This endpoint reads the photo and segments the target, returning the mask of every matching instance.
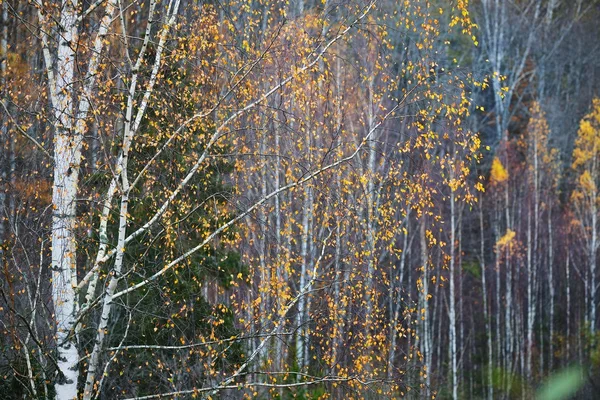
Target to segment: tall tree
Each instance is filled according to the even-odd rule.
[[[596,326],[597,286],[596,282],[597,278],[598,225],[598,187],[600,176],[600,161],[599,157],[600,141],[600,100],[594,99],[591,111],[582,119],[573,151],[573,168],[579,173],[572,199],[575,206],[576,216],[581,228],[586,247],[587,264],[586,275],[587,279],[585,283],[590,299],[586,313],[586,317],[592,334],[595,334]]]

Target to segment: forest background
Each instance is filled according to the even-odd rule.
[[[600,391],[600,337],[597,311],[600,186],[600,2],[589,0],[386,0],[310,1],[64,0],[60,2],[1,0],[0,55],[0,397],[57,399],[248,398],[486,398],[595,398]]]

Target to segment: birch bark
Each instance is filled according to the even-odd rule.
[[[455,228],[455,196],[454,189],[451,187],[450,200],[450,267],[449,276],[450,283],[449,316],[450,332],[449,330],[450,340],[451,368],[452,378],[452,395],[454,400],[458,400],[458,382],[457,359],[456,314],[455,271],[455,243],[456,239]],[[451,181],[454,179],[454,172],[451,166],[450,174]]]
[[[428,303],[429,291],[429,267],[425,220],[424,216],[420,224],[420,240],[422,269],[421,280],[421,287],[419,293],[419,312],[421,315],[420,328],[420,338],[419,342],[425,363],[423,380],[425,388],[425,397],[430,397],[430,391],[432,360],[432,352],[429,315],[429,307]]]
[[[493,354],[492,335],[489,317],[487,291],[485,263],[485,249],[484,226],[482,195],[479,198],[480,205],[479,212],[480,234],[480,259],[481,269],[482,291],[485,326],[486,333],[487,355],[487,392],[488,400],[493,400],[493,378],[492,374],[493,366]]]
[[[53,216],[52,221],[52,254],[51,258],[52,276],[52,296],[56,329],[57,357],[60,377],[55,385],[57,399],[72,399],[77,397],[78,372],[77,368],[78,354],[77,345],[70,333],[74,323],[74,314],[76,310],[75,294],[76,280],[76,245],[75,240],[76,218],[76,200],[81,152],[82,138],[73,131],[74,100],[72,92],[73,88],[75,61],[75,52],[74,48],[77,38],[76,10],[78,6],[77,1],[64,0],[62,4],[60,23],[61,35],[58,43],[56,83],[53,89],[55,126],[54,149],[54,163],[52,197]],[[46,64],[47,69],[53,68],[52,64]]]
[[[54,160],[52,194],[52,253],[51,258],[52,280],[52,296],[56,329],[57,358],[59,371],[55,386],[57,397],[63,399],[71,399],[77,396],[78,364],[78,350],[72,333],[75,320],[74,316],[78,309],[76,294],[77,277],[75,232],[76,226],[76,198],[78,190],[79,176],[87,117],[90,105],[90,99],[93,89],[101,55],[105,46],[105,39],[116,4],[116,0],[110,0],[107,4],[93,43],[93,51],[84,76],[80,96],[75,96],[75,86],[76,49],[78,45],[79,5],[77,0],[63,0],[58,25],[59,33],[56,54],[56,67],[50,49],[50,34],[42,28],[42,45],[51,102],[54,114]],[[37,4],[40,23],[47,25],[49,18],[43,12],[44,6],[39,0]],[[76,108],[76,100],[80,102]]]

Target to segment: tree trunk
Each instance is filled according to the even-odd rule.
[[[307,187],[304,192],[304,198],[302,224],[301,243],[301,260],[300,283],[299,288],[304,288],[308,280],[308,269],[307,265],[308,261],[309,220],[310,216],[312,195],[311,194],[311,188]],[[306,296],[302,295],[299,299],[298,304],[297,318],[296,353],[296,360],[300,371],[305,367],[305,331],[303,327],[307,311],[306,308]]]
[[[455,197],[454,192],[451,188],[450,199],[450,269],[449,274],[450,296],[449,301],[450,305],[449,310],[449,320],[450,327],[449,331],[451,363],[452,385],[452,395],[454,400],[458,400],[458,382],[457,359],[456,314],[455,272],[455,218]],[[451,172],[451,179],[455,178]]]
[[[480,205],[479,212],[480,234],[480,261],[481,269],[482,291],[485,326],[486,333],[487,353],[487,392],[488,400],[493,400],[493,378],[492,374],[493,368],[493,354],[492,335],[489,317],[487,291],[485,260],[485,241],[484,234],[483,201],[483,197],[479,196]]]
[[[420,344],[421,352],[424,359],[424,375],[425,397],[429,398],[430,394],[430,390],[432,359],[431,341],[428,298],[429,294],[429,275],[428,270],[429,268],[425,217],[423,216],[420,222],[420,240],[422,268],[421,279],[421,286],[419,292],[419,312],[421,315],[420,327],[421,325]]]
[[[72,94],[75,63],[75,52],[73,47],[77,40],[76,10],[78,6],[77,1],[64,0],[62,6],[60,25],[65,29],[61,32],[58,48],[55,96],[55,138],[52,198],[53,211],[52,224],[52,295],[56,325],[56,337],[58,366],[64,378],[58,379],[55,388],[58,399],[72,399],[77,397],[78,371],[77,366],[79,356],[74,337],[70,334],[74,326],[74,314],[76,310],[75,288],[77,284],[75,231],[76,227],[76,200],[81,153],[82,139],[73,131],[74,100]],[[45,67],[51,70],[52,64]]]
[[[536,288],[534,284],[533,271],[533,262],[532,258],[537,255],[532,254],[533,249],[532,234],[531,209],[528,209],[527,224],[527,324],[526,367],[526,376],[528,381],[532,382],[533,375],[532,366],[532,357],[534,334],[534,328],[536,308],[535,297]]]
[[[571,339],[571,313],[570,278],[570,252],[568,242],[567,244],[567,253],[565,266],[566,280],[565,284],[566,286],[566,358],[564,364],[568,365],[570,361],[570,355],[571,351],[570,347]]]
[[[596,202],[597,194],[593,192],[592,201],[592,208],[591,213],[592,221],[591,232],[592,236],[590,244],[589,257],[589,265],[590,277],[589,281],[590,287],[590,301],[589,316],[590,329],[592,336],[595,334],[596,326],[596,312],[597,296],[596,275],[597,241],[597,209]]]
[[[548,271],[549,293],[549,346],[550,353],[549,356],[549,371],[553,371],[554,353],[554,339],[555,297],[554,267],[553,231],[552,224],[552,202],[549,200],[548,219]]]

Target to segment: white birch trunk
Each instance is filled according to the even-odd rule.
[[[501,251],[496,245],[495,264],[495,284],[496,288],[495,299],[496,306],[495,313],[495,323],[496,355],[497,367],[502,368],[503,353],[501,329],[502,316],[501,312],[502,308],[501,303],[501,269],[500,267]],[[495,242],[497,243],[500,238],[499,229],[500,217],[498,212],[496,212],[495,225],[494,232],[495,230]]]
[[[343,311],[342,296],[342,285],[347,282],[341,282],[341,250],[342,248],[341,243],[342,237],[340,216],[335,212],[335,240],[334,271],[334,306],[335,314],[333,320],[333,336],[331,354],[331,361],[330,374],[335,374],[335,368],[338,362],[338,349],[341,345],[344,327],[340,320],[340,316]],[[341,198],[341,184],[339,174],[336,177],[336,187]]]
[[[301,260],[300,283],[300,288],[304,288],[308,279],[308,273],[307,269],[308,257],[309,221],[309,214],[311,210],[310,204],[311,200],[311,188],[307,186],[304,192],[304,199],[302,223],[301,246]],[[302,370],[305,365],[305,354],[304,347],[305,345],[303,324],[305,323],[306,307],[306,296],[301,296],[298,302],[297,323],[296,348],[296,359],[299,369]]]
[[[309,223],[308,228],[308,243],[307,266],[307,280],[312,280],[317,277],[311,276],[312,271],[308,270],[308,265],[314,264],[316,255],[315,237],[314,218],[314,195],[311,187],[310,196]],[[310,335],[311,331],[308,325],[310,321],[310,313],[312,301],[312,296],[308,295],[306,297],[305,313],[304,344],[304,361],[307,368],[310,366],[310,356],[309,352],[310,348]]]
[[[102,370],[100,363],[100,355],[103,349],[115,297],[115,293],[123,271],[123,263],[126,245],[128,218],[128,206],[130,186],[128,175],[128,155],[136,132],[139,126],[153,89],[161,62],[165,44],[170,28],[174,25],[180,4],[180,0],[175,0],[168,11],[167,20],[159,36],[156,55],[147,89],[146,89],[134,120],[133,101],[136,87],[137,70],[134,66],[136,72],[129,88],[127,106],[124,124],[122,152],[117,167],[122,189],[115,263],[109,279],[109,283],[105,291],[99,325],[96,332],[94,347],[89,359],[83,396],[83,400],[92,400],[101,390],[96,381],[98,372]],[[108,7],[116,5],[115,1],[111,0],[107,6],[107,14],[112,16],[112,10]],[[135,67],[138,67],[144,55],[141,53]],[[144,43],[149,40],[148,31]],[[104,18],[107,23],[109,18]],[[144,44],[141,49],[146,49]]]
[[[340,318],[341,313],[344,312],[341,300],[343,289],[342,285],[346,284],[346,280],[339,282],[342,278],[342,259],[341,255],[342,245],[341,219],[339,213],[335,212],[335,239],[334,278],[334,305],[336,312],[334,319],[334,336],[332,342],[332,353],[330,373],[334,375],[336,365],[338,362],[338,347],[341,346],[341,342],[343,337],[344,326]],[[336,131],[341,131],[342,125],[342,118],[340,102],[341,84],[341,62],[338,57],[335,66],[336,107]],[[340,174],[336,174],[336,187],[338,199],[342,199],[342,191],[341,178]],[[335,144],[340,145],[340,138],[338,138]],[[340,327],[337,330],[335,324]]]
[[[462,265],[462,231],[464,204],[461,204],[458,213],[458,218],[456,230],[457,234],[456,240],[457,240],[456,260],[458,285],[458,320],[457,349],[457,354],[460,353],[460,358],[457,358],[457,397],[461,382],[464,382],[464,376],[460,372],[467,356],[471,357],[468,345],[465,341],[465,325],[464,302],[464,291],[463,287],[464,279]]]
[[[82,308],[87,307],[94,298],[96,287],[99,277],[99,270],[101,265],[105,260],[108,244],[108,220],[121,171],[122,160],[122,156],[117,160],[116,167],[117,169],[106,193],[100,218],[99,231],[100,244],[93,267],[82,280],[78,287],[79,290],[87,281],[89,283],[85,298],[85,302]],[[152,0],[149,7],[148,22],[144,36],[144,40],[141,47],[136,64],[132,67],[133,73],[129,90],[128,102],[126,112],[127,113],[130,127],[132,122],[133,114],[133,100],[136,90],[139,70],[144,57],[149,40],[154,16],[156,1]],[[97,38],[95,42],[95,52],[97,58],[100,54],[104,36],[106,35],[114,9],[116,5],[116,0],[111,0],[107,6],[106,12]],[[131,129],[134,135],[147,105],[147,94],[151,91],[155,81],[154,70],[149,86],[144,94],[144,99]],[[87,80],[88,84],[93,84],[95,73],[95,69],[88,72],[89,79]],[[84,100],[86,103],[86,110],[89,105],[89,93]],[[97,62],[91,62],[90,66],[97,67]]]
[[[526,337],[527,335],[526,364],[526,376],[528,381],[532,382],[532,354],[534,335],[533,329],[535,320],[536,305],[534,300],[535,294],[535,289],[533,280],[532,241],[531,211],[529,210],[527,218],[527,330]]]
[[[533,160],[533,174],[532,178],[533,190],[533,227],[532,225],[531,206],[528,207],[527,224],[527,332],[526,375],[527,379],[531,384],[533,377],[532,354],[533,348],[534,332],[533,330],[535,322],[537,306],[536,296],[537,290],[536,276],[538,256],[539,211],[539,159],[538,161],[539,148],[538,137],[541,132],[534,131],[532,134],[532,142],[531,157]]]
[[[457,359],[456,314],[455,271],[455,197],[454,192],[451,188],[450,199],[450,269],[449,273],[450,297],[449,301],[450,305],[449,310],[449,320],[450,327],[449,331],[452,381],[452,396],[454,400],[458,400],[458,382]],[[451,170],[450,178],[454,178],[453,170]]]
[[[275,215],[274,214],[275,221],[276,254],[276,273],[277,285],[278,287],[288,281],[284,266],[282,261],[281,252],[283,251],[281,247],[282,243],[281,237],[282,221],[280,198],[277,194],[274,199]],[[275,351],[275,367],[279,370],[283,369],[285,359],[284,354],[284,338],[281,337],[276,338]],[[274,173],[275,177],[275,190],[279,190],[281,185],[280,180],[280,164],[281,160],[278,156],[275,161],[275,169]],[[282,152],[280,146],[280,132],[279,127],[275,127],[275,150],[279,156]],[[279,310],[283,307],[282,299],[282,295],[277,295],[277,305],[276,309]],[[280,324],[278,333],[280,333],[284,324]]]
[[[549,370],[553,371],[554,351],[554,339],[555,297],[554,267],[553,231],[552,224],[552,201],[549,202],[548,219],[548,275],[550,304],[549,307],[549,347],[550,351],[549,358]]]
[[[533,256],[531,260],[531,283],[532,287],[530,301],[532,305],[531,310],[533,315],[529,322],[531,325],[530,329],[533,336],[533,325],[535,322],[535,314],[538,302],[536,294],[538,289],[538,283],[537,274],[539,267],[539,260],[540,256],[539,251],[540,200],[539,151],[540,151],[539,146],[540,146],[539,139],[540,132],[535,132],[533,135],[533,151],[534,173],[533,177],[534,181],[534,208],[533,241]],[[539,366],[544,367],[543,359]],[[543,349],[542,347],[540,354],[543,358]],[[529,342],[529,347],[533,343]],[[533,378],[530,374],[529,379]],[[543,340],[543,332],[541,335]],[[531,353],[531,346],[529,349]]]
[[[530,29],[526,34],[525,46],[512,58],[515,62],[507,63],[508,56],[507,52],[512,48],[523,42],[516,43],[514,38],[516,37],[513,33],[514,27],[507,21],[514,16],[508,14],[509,3],[505,1],[493,0],[482,0],[482,43],[488,57],[492,71],[492,87],[494,91],[494,97],[496,137],[497,143],[501,140],[507,129],[510,121],[511,107],[509,107],[514,92],[522,80],[522,74],[531,51],[532,45],[536,38],[537,32],[536,28],[540,15],[541,1],[535,1],[531,23],[524,27]],[[528,17],[521,13],[515,17],[521,18]],[[530,7],[524,7],[523,10],[530,11]],[[502,88],[508,88],[504,94]]]
[[[595,334],[596,326],[596,315],[597,293],[596,276],[597,242],[597,212],[598,214],[596,202],[597,195],[596,195],[595,190],[592,196],[591,219],[592,219],[591,230],[592,237],[590,242],[589,257],[589,269],[590,277],[589,281],[590,293],[589,321],[590,325],[590,329],[592,336]]]
[[[432,360],[431,337],[430,332],[429,309],[428,303],[429,287],[429,275],[428,270],[429,266],[426,233],[425,219],[424,216],[420,224],[420,241],[421,253],[422,271],[421,278],[422,286],[419,292],[419,313],[421,317],[420,326],[421,326],[420,343],[421,352],[425,361],[424,372],[425,397],[429,399],[430,393],[430,389]]]
[[[504,248],[505,254],[505,286],[506,290],[505,295],[505,333],[504,366],[506,381],[505,383],[507,391],[512,383],[512,379],[509,373],[512,369],[512,362],[511,358],[513,354],[513,298],[512,291],[513,287],[512,264],[510,258],[510,245],[508,244]],[[504,207],[507,231],[512,228],[510,216],[510,208],[508,182],[505,182],[505,203]]]
[[[58,46],[56,82],[53,105],[55,114],[54,161],[52,196],[53,211],[52,224],[52,296],[56,326],[57,360],[61,375],[54,385],[58,399],[72,399],[77,397],[78,370],[77,372],[78,354],[77,345],[70,333],[73,327],[76,308],[75,296],[76,278],[76,246],[75,239],[76,217],[76,197],[78,186],[79,167],[81,160],[81,138],[75,137],[73,130],[74,101],[72,93],[75,63],[75,52],[73,47],[77,40],[76,10],[78,6],[77,1],[64,0],[62,6],[60,24],[65,30],[61,33]],[[52,64],[45,67],[51,70]]]
[[[116,1],[109,1],[94,42],[94,52],[90,60],[83,84],[83,93],[79,101],[79,108],[76,113],[75,101],[73,91],[75,84],[75,51],[78,41],[78,0],[65,0],[62,4],[60,18],[61,31],[58,40],[55,72],[49,48],[49,37],[46,31],[42,33],[43,50],[49,86],[49,93],[54,112],[54,162],[52,196],[53,215],[52,220],[52,254],[51,258],[52,278],[52,296],[56,329],[57,356],[59,371],[55,386],[57,397],[61,399],[71,399],[77,397],[78,359],[78,352],[72,333],[74,329],[74,315],[78,308],[76,296],[77,278],[75,230],[76,226],[76,197],[78,189],[79,168],[82,160],[83,138],[91,93],[93,88],[106,33],[111,20]],[[41,22],[46,19],[42,13],[43,5],[38,2],[38,14]]]
[[[374,135],[373,139],[370,143],[368,157],[368,163],[366,173],[368,178],[366,200],[367,198],[367,249],[368,253],[367,258],[366,295],[367,303],[366,312],[367,320],[366,327],[368,333],[372,321],[373,297],[373,282],[375,270],[375,214],[376,216],[375,201],[376,192],[375,185],[376,163],[376,154],[377,135]],[[374,123],[373,84],[373,79],[370,79],[368,87],[368,101],[367,126],[368,132],[372,131]]]
[[[487,392],[488,400],[493,400],[493,378],[492,374],[493,368],[493,356],[492,335],[489,317],[487,291],[485,263],[485,243],[484,234],[483,203],[483,197],[479,196],[480,206],[479,211],[480,233],[480,256],[482,284],[482,291],[484,314],[486,335],[487,351]]]
[[[260,233],[259,237],[254,239],[258,242],[259,261],[260,267],[259,276],[258,295],[261,300],[259,305],[260,321],[260,331],[267,331],[269,322],[267,317],[271,299],[270,300],[271,287],[270,272],[267,266],[267,226],[269,225],[268,216],[263,206],[258,212],[260,225],[257,229]],[[260,195],[263,199],[267,194],[267,167],[265,137],[261,135],[260,152],[262,158],[260,175],[261,179],[261,193]],[[269,349],[268,343],[262,350],[258,356],[259,362],[263,362],[267,357]]]
[[[567,366],[570,361],[570,355],[571,351],[570,347],[571,337],[571,309],[570,276],[570,250],[567,251],[566,263],[565,267],[566,279],[565,285],[566,283],[566,356],[565,363]],[[568,249],[568,243],[566,248]]]
[[[409,233],[408,228],[404,236],[403,244],[398,275],[398,282],[396,286],[397,290],[397,294],[395,300],[392,296],[391,303],[391,307],[393,307],[393,314],[390,326],[390,334],[391,338],[390,349],[388,360],[388,380],[393,378],[394,363],[396,355],[397,338],[398,334],[398,324],[402,307],[403,285],[403,276],[404,274],[408,249],[412,243],[413,235],[409,243],[408,239]],[[408,210],[406,219],[408,227],[410,219],[410,212]]]
[[[95,398],[95,390],[100,390],[100,387],[96,388],[96,375],[100,365],[100,355],[105,337],[109,330],[107,330],[113,303],[113,295],[116,289],[122,273],[124,253],[125,253],[125,241],[128,218],[128,204],[129,182],[127,176],[127,155],[128,149],[124,149],[124,156],[122,176],[122,182],[123,192],[120,211],[119,226],[118,251],[115,260],[115,265],[111,275],[104,299],[100,322],[97,331],[95,344],[89,362],[84,391],[84,400]]]
[[[545,354],[544,350],[545,346],[545,335],[543,335],[543,332],[540,332],[539,337],[540,343],[539,354],[540,358],[539,365],[538,370],[539,368],[539,376],[544,376],[545,372],[544,373],[545,363]],[[545,325],[544,313],[545,307],[540,306],[539,311],[540,327]],[[539,303],[544,304],[543,292],[541,286],[537,286],[536,289],[539,290]]]

